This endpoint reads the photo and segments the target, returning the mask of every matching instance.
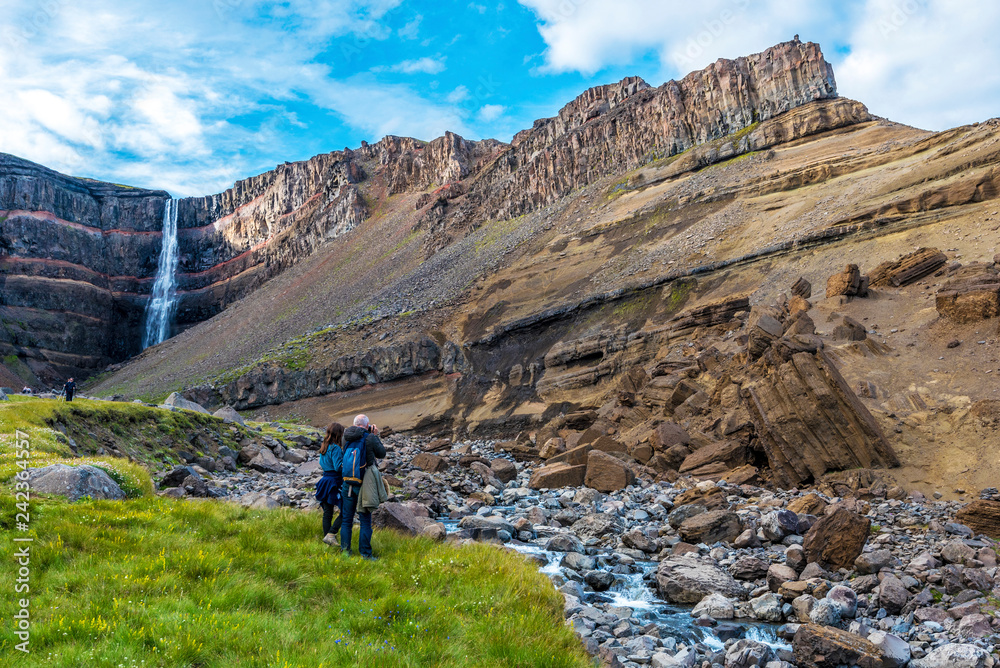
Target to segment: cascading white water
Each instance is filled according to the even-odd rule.
[[[177,235],[178,200],[171,199],[166,202],[163,221],[162,244],[155,280],[147,308],[143,342],[143,348],[158,344],[168,338],[176,307],[176,271],[179,259]]]

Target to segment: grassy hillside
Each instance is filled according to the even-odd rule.
[[[562,618],[562,599],[544,576],[521,556],[480,544],[458,547],[378,531],[374,537],[375,563],[341,556],[320,542],[317,514],[291,511],[254,511],[219,502],[170,501],[153,498],[116,503],[84,501],[72,505],[52,499],[33,503],[31,522],[31,654],[23,657],[12,647],[18,642],[8,624],[0,632],[0,654],[22,666],[191,666],[227,668],[233,666],[593,666]],[[11,496],[5,493],[0,502],[0,529],[4,535],[0,555],[4,564],[16,563],[10,538],[15,507]],[[0,614],[9,620],[15,612],[13,595],[0,598]]]

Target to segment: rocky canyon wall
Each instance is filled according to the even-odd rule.
[[[224,193],[180,200],[178,220],[179,257],[177,331],[213,316],[330,239],[351,231],[369,216],[368,204],[401,193],[427,192],[409,224],[472,227],[486,221],[513,217],[550,203],[594,181],[754,127],[758,123],[812,101],[836,97],[835,77],[817,45],[795,40],[748,57],[719,61],[705,69],[654,89],[636,77],[589,90],[564,107],[556,117],[538,121],[507,144],[494,140],[470,141],[451,133],[429,142],[389,136],[376,143],[319,155],[238,182]],[[133,188],[66,176],[16,157],[0,154],[0,355],[18,354],[43,378],[89,375],[139,352],[144,311],[156,270],[166,192]],[[450,242],[452,234],[428,235],[431,253]]]

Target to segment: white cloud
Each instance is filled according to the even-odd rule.
[[[380,72],[386,71],[407,74],[414,74],[418,73],[431,74],[437,74],[445,70],[445,66],[444,59],[434,59],[427,57],[423,57],[418,59],[405,60],[392,66],[373,68],[373,71]]]
[[[927,129],[940,130],[996,116],[1000,107],[1000,70],[993,65],[1000,60],[1000,42],[995,38],[1000,22],[1000,5],[962,0],[869,0],[850,37],[851,53],[835,66],[840,94],[863,101],[875,114]]]
[[[413,19],[397,31],[398,36],[405,39],[416,39],[419,34],[419,28],[423,19],[423,15],[418,15]]]
[[[502,115],[505,110],[505,106],[494,104],[486,104],[481,107],[478,112],[477,115],[480,120],[484,122],[491,122],[497,120]]]
[[[661,65],[660,80],[650,80],[654,85],[704,67],[720,57],[730,58],[753,53],[800,33],[801,39],[819,42],[834,65],[840,93],[869,105],[873,112],[902,122],[937,130],[994,116],[1000,106],[1000,70],[992,65],[1000,59],[1000,41],[995,38],[1000,25],[1000,5],[969,0],[851,0],[841,3],[807,3],[790,0],[702,0],[697,3],[664,2],[651,0],[518,0],[535,13],[546,48],[540,74],[577,71],[589,76],[611,66],[630,64],[643,56],[654,55]]]
[[[465,85],[459,85],[446,97],[447,101],[452,104],[457,104],[467,100],[470,96],[470,91]]]

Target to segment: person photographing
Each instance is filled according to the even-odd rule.
[[[368,417],[362,413],[354,418],[353,425],[344,431],[344,445],[341,471],[343,478],[341,492],[342,514],[343,521],[341,527],[340,541],[342,551],[349,555],[351,550],[354,517],[357,511],[360,526],[359,539],[359,552],[365,559],[374,559],[371,546],[372,530],[372,514],[358,508],[361,488],[365,473],[371,467],[376,467],[376,460],[386,457],[386,450],[380,438],[377,426],[371,424]]]

